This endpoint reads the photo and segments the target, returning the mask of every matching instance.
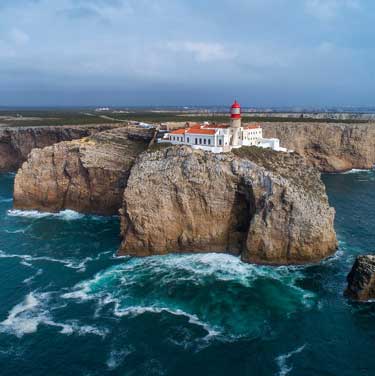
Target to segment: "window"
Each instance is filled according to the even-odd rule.
[[[202,144],[202,139],[200,137],[199,142],[199,144]]]
[[[206,139],[202,140],[204,141],[204,144],[206,144]]]
[[[190,143],[190,140],[188,136],[187,139],[187,143]]]
[[[198,143],[198,139],[196,137],[195,139],[195,143],[197,146]]]
[[[219,144],[221,147],[222,144],[222,140],[220,138],[219,140]]]
[[[212,140],[208,139],[208,145],[211,145],[211,141]]]

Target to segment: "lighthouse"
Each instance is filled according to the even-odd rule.
[[[231,125],[230,125],[232,136],[231,142],[231,146],[238,146],[239,144],[240,131],[242,123],[241,120],[241,108],[239,103],[235,100],[231,107]]]

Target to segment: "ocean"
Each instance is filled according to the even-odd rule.
[[[340,246],[336,255],[318,264],[299,267],[267,267],[244,264],[237,257],[215,254],[193,255],[172,255],[139,259],[114,256],[119,244],[119,219],[86,216],[70,211],[52,215],[12,210],[13,174],[0,175],[0,376],[75,375],[162,375],[355,376],[375,376],[375,303],[352,303],[343,298],[347,275],[357,255],[375,252],[375,172],[356,171],[352,173],[323,175],[331,204],[337,210],[336,225]]]

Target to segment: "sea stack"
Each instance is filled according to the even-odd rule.
[[[334,209],[330,208],[324,186],[317,170],[306,165],[301,156],[253,147],[244,147],[231,153],[216,154],[183,146],[173,146],[154,151],[150,150],[140,155],[132,168],[124,194],[123,206],[121,213],[123,242],[119,254],[143,256],[172,253],[222,252],[239,255],[244,262],[275,265],[300,264],[319,261],[336,251],[337,243],[334,228]]]
[[[375,255],[363,255],[357,257],[355,262],[347,278],[348,283],[348,287],[345,291],[345,296],[351,299],[361,301],[367,301],[375,298]]]

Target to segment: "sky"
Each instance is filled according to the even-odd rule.
[[[131,106],[222,105],[232,102],[235,97],[244,105],[257,107],[278,106],[375,106],[375,1],[371,0],[42,0],[0,0],[0,106]]]

